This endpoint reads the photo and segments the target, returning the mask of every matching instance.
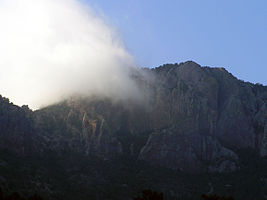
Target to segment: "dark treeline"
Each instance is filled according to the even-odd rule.
[[[234,200],[234,198],[230,196],[231,197],[227,197],[223,196],[222,197],[215,194],[209,195],[202,194],[204,195],[201,196],[203,200]]]
[[[25,198],[20,195],[19,193],[15,192],[11,193],[13,194],[8,195],[4,195],[4,194],[1,188],[0,189],[0,200],[43,200],[43,198],[36,194],[33,194],[35,195],[28,197],[30,198]]]
[[[137,197],[134,197],[133,200],[164,200],[164,196],[162,192],[157,192],[149,189],[147,190],[143,190],[141,195]],[[42,197],[36,194],[27,198],[22,197],[19,193],[15,192],[9,195],[4,195],[4,194],[1,188],[0,189],[0,200],[44,200]],[[215,194],[210,195],[206,195],[204,194],[201,196],[202,200],[234,200],[234,198],[232,197],[222,197]]]
[[[143,190],[142,193],[142,195],[134,198],[133,200],[163,200],[163,193],[159,193],[151,190]]]
[[[164,200],[164,196],[163,193],[158,193],[160,192],[153,191],[149,189],[150,190],[144,190],[142,191],[142,195],[141,195],[137,197],[133,198],[133,200]],[[220,196],[219,196],[215,194],[208,195],[202,194],[204,195],[201,195],[202,200],[234,200],[234,198],[229,196],[230,197]]]

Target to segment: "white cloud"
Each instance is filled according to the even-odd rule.
[[[111,27],[104,23],[89,7],[82,4],[75,0],[0,0],[0,93],[20,105],[27,104],[34,108],[51,103],[69,95],[76,94],[88,95],[93,94],[112,96],[118,98],[123,98],[137,95],[137,90],[135,85],[129,77],[129,70],[135,66],[132,58],[127,52]]]

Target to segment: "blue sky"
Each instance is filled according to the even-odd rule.
[[[90,5],[96,12],[104,17],[108,23],[112,24],[120,34],[127,49],[135,58],[137,64],[143,67],[155,67],[165,63],[173,63],[191,60],[195,61],[204,66],[220,67],[224,67],[235,76],[246,81],[257,82],[267,85],[267,0],[261,0],[169,0],[104,0],[81,0]]]

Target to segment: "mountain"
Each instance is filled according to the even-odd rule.
[[[163,191],[167,195],[167,199],[194,199],[202,193],[213,190],[222,195],[229,193],[233,195],[238,199],[251,199],[257,195],[257,199],[263,199],[267,188],[267,87],[259,84],[252,84],[237,79],[223,68],[202,67],[194,62],[190,61],[185,63],[175,64],[168,64],[152,69],[142,69],[131,76],[140,89],[141,98],[137,100],[130,99],[122,100],[115,100],[105,97],[73,97],[58,103],[33,112],[26,106],[19,107],[12,104],[6,98],[0,97],[0,184],[7,191],[17,190],[26,195],[37,192],[49,199],[59,199],[63,197],[69,199],[123,199],[133,197],[139,190],[150,188]]]

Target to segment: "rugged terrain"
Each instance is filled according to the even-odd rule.
[[[223,68],[202,67],[192,61],[178,64],[168,64],[152,69],[143,69],[132,77],[138,84],[142,98],[138,100],[129,99],[120,101],[102,97],[74,97],[58,103],[33,112],[27,106],[19,107],[12,104],[6,98],[0,97],[0,183],[6,192],[17,190],[26,195],[36,191],[48,199],[122,199],[133,197],[140,190],[150,188],[164,192],[168,199],[196,199],[201,193],[214,192],[221,194],[230,194],[239,199],[263,199],[267,188],[267,87],[259,84],[253,84],[238,80]]]

